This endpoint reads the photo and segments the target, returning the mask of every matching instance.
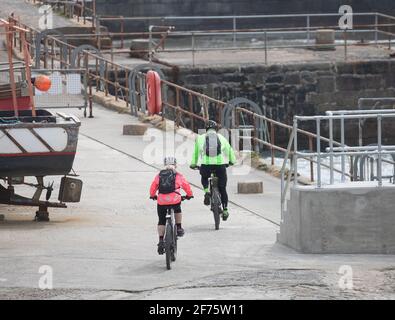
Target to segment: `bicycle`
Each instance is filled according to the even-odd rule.
[[[177,242],[178,238],[177,233],[177,226],[175,222],[175,213],[173,208],[169,208],[171,209],[167,209],[166,218],[165,232],[164,239],[164,243],[166,263],[167,270],[171,270],[171,263],[176,261],[177,253]],[[185,196],[182,196],[181,199],[183,201],[189,199]],[[156,196],[153,200],[157,200]]]
[[[221,196],[218,187],[218,177],[216,177],[215,173],[211,173],[211,175],[209,179],[209,183],[210,203],[210,209],[213,213],[215,226],[215,230],[219,230],[220,225],[221,217],[223,213]],[[198,166],[194,169],[196,170],[200,169],[200,166]]]

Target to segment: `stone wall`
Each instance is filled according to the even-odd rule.
[[[219,15],[244,15],[265,14],[310,13],[337,12],[341,5],[351,5],[355,11],[361,12],[378,11],[390,14],[395,12],[395,8],[393,5],[393,0],[201,0],[197,1],[191,0],[97,0],[97,9],[99,14],[104,15],[143,16],[147,17],[152,16]]]
[[[355,12],[380,12],[395,15],[395,7],[392,0],[201,0],[197,1],[193,0],[97,0],[97,10],[100,15],[130,16],[137,17],[189,16],[230,15],[259,15],[282,14],[309,13],[336,13],[341,5],[351,5]],[[299,17],[298,19],[272,19],[268,20],[256,19],[246,19],[239,23],[238,28],[276,26],[300,25],[301,21]],[[201,29],[207,27],[213,28],[218,27],[232,28],[232,21],[196,21],[186,20],[182,22],[168,22],[177,26],[177,30],[196,28]],[[128,23],[125,28],[134,30],[138,29],[147,30],[149,25]],[[323,19],[316,19],[312,18],[311,25],[324,23]],[[119,23],[109,23],[111,27],[119,30]]]
[[[377,60],[366,62],[353,62],[279,65],[265,66],[261,65],[241,67],[193,68],[181,68],[176,79],[179,84],[208,95],[219,100],[228,101],[237,97],[244,97],[256,102],[265,109],[267,115],[276,120],[291,124],[294,115],[311,115],[324,114],[327,110],[356,109],[359,97],[395,97],[395,61],[387,60]],[[364,137],[366,143],[373,143],[376,136],[375,128],[373,125],[371,134]],[[355,139],[358,131],[355,123],[354,127],[349,127],[349,139]],[[391,137],[393,136],[391,124],[384,124]],[[307,126],[311,130],[315,130],[315,126]],[[324,125],[323,132],[327,133]]]

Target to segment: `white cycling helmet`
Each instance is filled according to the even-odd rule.
[[[164,162],[164,164],[167,168],[167,166],[175,166],[177,165],[177,161],[175,157],[165,157]]]

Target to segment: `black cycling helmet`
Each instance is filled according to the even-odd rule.
[[[218,125],[215,121],[211,120],[209,120],[206,124],[206,130],[213,129],[217,131],[218,131]]]

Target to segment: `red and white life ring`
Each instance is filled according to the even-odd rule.
[[[147,104],[148,110],[150,115],[158,114],[162,111],[162,107],[161,80],[159,74],[156,72],[151,70],[147,72],[146,78],[147,96]]]

